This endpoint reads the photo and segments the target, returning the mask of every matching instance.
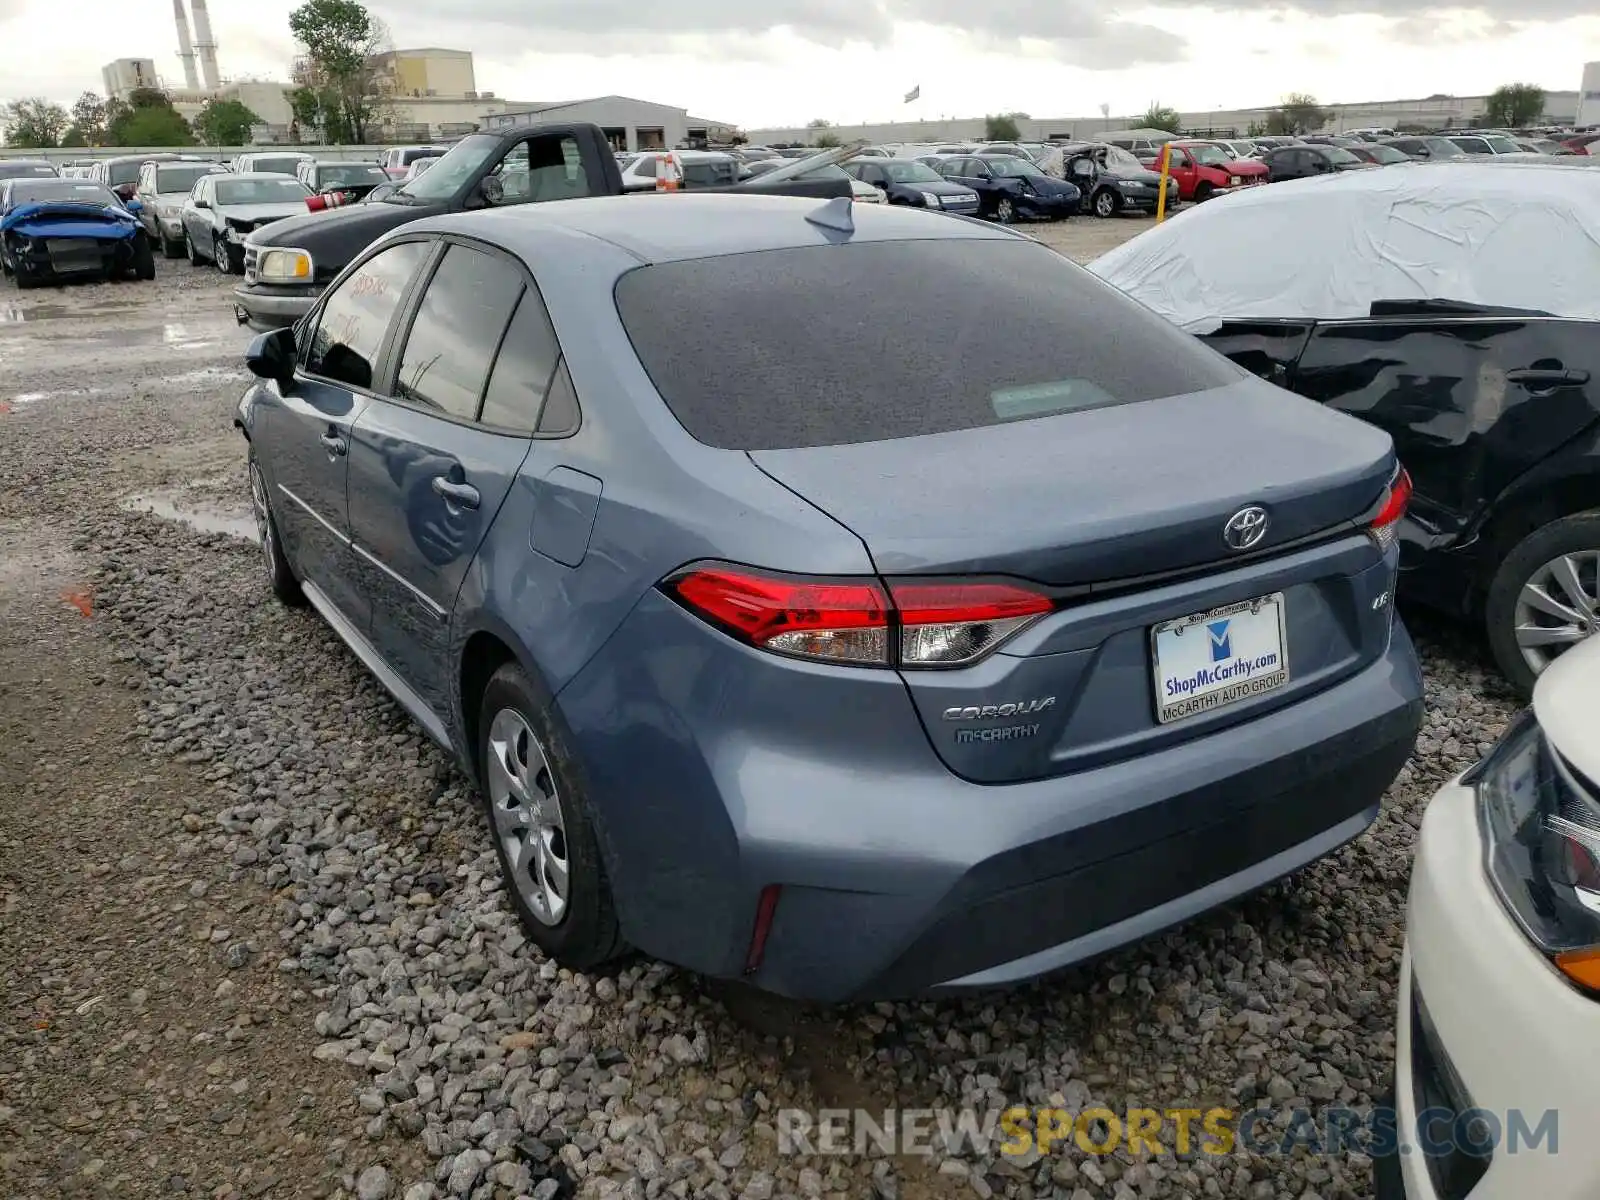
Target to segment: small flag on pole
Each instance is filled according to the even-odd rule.
[[[910,103],[920,98],[920,85],[917,85],[909,92],[904,95],[904,103]]]

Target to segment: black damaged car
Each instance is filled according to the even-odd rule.
[[[1082,209],[1104,219],[1123,212],[1156,212],[1161,193],[1161,175],[1143,165],[1134,155],[1120,147],[1104,143],[1073,143],[1061,147],[1068,177],[1083,193]],[[1168,178],[1165,210],[1173,213],[1179,206],[1179,187],[1177,179]]]
[[[1499,164],[1454,160],[1419,169],[1357,171],[1253,189],[1150,230],[1095,260],[1090,269],[1246,368],[1286,388],[1366,420],[1390,433],[1415,489],[1400,529],[1399,597],[1479,624],[1504,675],[1524,694],[1554,657],[1600,631],[1600,291],[1600,217],[1591,169],[1531,161]],[[1240,452],[1247,454],[1257,431],[1240,430]]]

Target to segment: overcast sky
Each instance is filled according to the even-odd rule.
[[[1584,16],[1578,0],[1481,0],[1478,8],[1433,9],[1426,0],[1304,0],[1293,10],[1267,0],[1236,0],[1226,9],[1183,3],[1150,8],[1137,0],[658,0],[378,0],[368,7],[389,24],[397,47],[438,46],[473,50],[479,88],[516,100],[552,101],[613,92],[688,107],[693,114],[752,127],[802,123],[817,116],[839,123],[1024,111],[1040,117],[1136,113],[1153,100],[1187,111],[1272,103],[1289,91],[1309,91],[1324,103],[1482,93],[1504,82],[1527,81],[1552,89],[1577,89],[1584,60],[1600,57],[1600,17]],[[169,84],[182,85],[170,0],[0,0],[0,101],[38,94],[68,103],[84,90],[101,88],[99,67],[117,57],[151,57]],[[298,0],[210,0],[223,76],[284,78],[294,49],[286,18]],[[901,95],[920,84],[922,101],[904,105]]]

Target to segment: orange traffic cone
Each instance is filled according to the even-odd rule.
[[[674,155],[670,151],[658,158],[656,178],[656,191],[679,191],[682,185],[682,177],[679,165]]]

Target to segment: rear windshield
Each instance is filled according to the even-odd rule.
[[[319,166],[317,174],[318,181],[321,185],[338,184],[375,185],[386,181],[389,177],[383,169],[375,165],[350,163],[325,165]]]
[[[681,167],[684,184],[703,187],[728,185],[737,181],[739,170],[738,164],[729,159],[728,161],[703,161],[682,163]]]
[[[750,450],[849,444],[961,430],[1091,408],[1113,406],[1224,386],[1245,376],[1238,367],[1056,253],[1029,240],[955,239],[873,242],[749,253],[646,266],[625,274],[616,287],[617,308],[637,355],[670,409],[694,438],[713,447]]]
[[[107,181],[113,187],[128,183],[136,182],[142,170],[143,162],[137,161],[125,161],[111,164],[107,170]]]
[[[41,163],[7,162],[0,159],[0,178],[57,177],[57,171],[52,165]]]
[[[297,173],[299,165],[303,160],[299,158],[286,157],[282,158],[253,158],[250,170],[254,173],[275,173],[293,176]]]

